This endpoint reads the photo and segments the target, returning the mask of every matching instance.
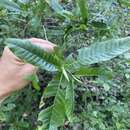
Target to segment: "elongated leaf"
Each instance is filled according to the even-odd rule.
[[[88,65],[101,62],[104,61],[106,61],[118,56],[122,54],[130,49],[130,37],[125,37],[127,38],[114,39],[106,41],[93,44],[89,47],[85,47],[78,50],[78,54],[77,61],[82,65]]]
[[[23,40],[11,38],[7,39],[5,43],[6,43],[11,50],[15,53],[15,55],[22,59],[26,62],[30,63],[41,68],[42,69],[49,71],[55,71],[57,70],[55,66],[56,65],[58,65],[58,63],[57,59],[56,59],[50,54],[46,52],[41,48],[38,46],[31,44],[31,42],[27,40]]]
[[[57,74],[55,78],[52,81],[47,87],[49,89],[45,90],[45,93],[43,93],[43,98],[52,97],[50,96],[55,96],[54,99],[54,101],[51,107],[41,111],[39,115],[39,118],[38,118],[42,123],[42,125],[38,127],[40,128],[37,130],[57,130],[57,126],[58,127],[64,124],[66,114],[65,113],[65,93],[66,93],[64,89],[62,89],[62,78],[61,74]],[[52,90],[50,89],[52,86]],[[47,115],[46,113],[47,110]]]
[[[57,130],[57,126],[58,127],[64,124],[65,118],[65,105],[64,107],[65,101],[65,92],[63,90],[59,89],[57,89],[57,92],[55,97],[53,106],[50,108],[48,108],[40,112],[39,117],[38,119],[43,123],[41,124],[43,125],[39,126],[38,130]]]
[[[61,81],[61,77],[62,76],[58,77],[59,76],[55,77],[49,85],[48,84],[49,89],[46,89],[44,93],[43,94],[43,98],[54,96],[55,96],[53,105],[50,107],[46,109],[41,111],[38,118],[42,123],[38,130],[57,130],[57,127],[65,125],[64,124],[65,118],[67,117],[70,122],[72,122],[74,118],[73,114],[74,106],[74,86],[73,81],[69,82],[65,79],[65,76]],[[59,81],[59,83],[56,82]],[[51,89],[52,86],[52,91]]]
[[[66,90],[65,103],[66,114],[69,121],[72,122],[73,120],[74,105],[74,85],[73,80],[70,82],[66,83],[67,87]]]
[[[71,12],[69,11],[64,10],[62,6],[59,4],[58,0],[46,0],[46,1],[53,10],[58,14],[64,17],[68,18],[72,18],[73,16]]]
[[[39,113],[38,120],[41,121],[42,124],[39,126],[38,125],[38,130],[50,130],[48,129],[50,124],[50,119],[52,110],[52,106],[50,107],[46,108],[48,109],[43,110]]]
[[[81,16],[84,23],[86,24],[88,20],[88,5],[87,0],[77,0],[77,1],[80,11]]]
[[[67,80],[69,83],[69,78],[67,73],[65,69],[64,68],[63,66],[62,71],[64,76]]]
[[[31,81],[34,88],[39,91],[40,89],[39,80],[37,75],[35,74],[31,75],[30,75],[26,77],[25,78],[25,79]]]
[[[100,68],[90,67],[79,67],[81,68],[77,69],[77,72],[76,70],[74,74],[78,76],[98,76],[100,72]]]
[[[1,7],[11,10],[15,11],[19,11],[20,9],[20,8],[17,4],[12,1],[8,0],[0,0],[0,7]]]
[[[103,29],[107,29],[107,24],[102,22],[96,21],[92,21],[91,25],[96,28]]]
[[[48,85],[45,89],[43,94],[43,98],[48,98],[56,95],[59,83],[60,78],[59,80],[56,76]]]
[[[50,122],[51,126],[57,127],[63,125],[65,120],[65,105],[64,107],[65,103],[65,91],[61,89],[58,89],[57,93],[56,94],[53,107],[52,112],[51,118]]]
[[[130,7],[130,1],[126,0],[118,0],[119,3],[124,5],[128,7]]]

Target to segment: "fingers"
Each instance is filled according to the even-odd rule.
[[[5,47],[3,53],[3,54],[0,60],[4,61],[5,62],[10,62],[14,64],[14,65],[23,66],[21,65],[25,65],[28,63],[23,62],[23,60],[19,58],[7,47]],[[53,51],[53,50],[56,45],[48,41],[41,39],[36,38],[33,38],[29,39],[32,43],[33,44],[37,45],[41,47],[46,51],[49,52]]]
[[[30,38],[31,41],[38,43],[47,44],[52,46],[56,46],[54,44],[49,41],[37,38]]]
[[[10,65],[15,65],[16,67],[16,65],[23,68],[24,71],[22,72],[32,73],[33,74],[37,72],[38,68],[35,66],[34,66],[31,64],[23,62],[21,59],[14,55],[12,51],[7,47],[5,47],[4,50],[1,60],[7,63],[11,63],[8,65],[12,66]]]
[[[48,52],[49,51],[53,51],[54,47],[56,47],[56,45],[46,40],[36,38],[32,38],[30,39],[29,39],[32,43],[33,44],[37,45],[41,47],[46,51]]]
[[[30,75],[35,74],[37,73],[38,69],[37,67],[31,64],[27,63],[23,66],[23,67],[21,72],[26,75]]]
[[[21,59],[16,56],[10,49],[6,46],[4,49],[1,59],[2,60],[6,61],[7,62],[11,62],[17,64],[23,65],[24,63]]]

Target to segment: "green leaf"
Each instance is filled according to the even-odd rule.
[[[126,0],[118,0],[119,3],[124,5],[130,7],[130,1]]]
[[[28,40],[23,40],[12,38],[10,38],[5,41],[6,45],[8,45],[9,48],[13,51],[16,56],[18,56],[18,57],[26,62],[30,63],[36,66],[37,66],[42,69],[53,72],[53,71],[57,71],[56,67],[54,66],[59,66],[59,62],[60,63],[57,58],[57,56],[55,59],[55,55],[53,52],[52,54],[45,51],[41,48],[40,47],[33,44]]]
[[[82,65],[88,65],[101,62],[104,61],[106,61],[111,60],[111,59],[116,57],[124,53],[130,49],[130,37],[125,37],[127,38],[114,39],[101,42],[100,42],[93,44],[89,47],[85,47],[78,50],[78,53],[77,62],[81,64]]]
[[[100,72],[100,68],[92,67],[81,67],[78,69],[77,70],[74,74],[78,76],[98,76]]]
[[[130,60],[130,52],[128,52],[124,54],[124,58],[128,60]]]
[[[58,88],[55,98],[53,106],[51,118],[50,123],[52,126],[56,126],[57,127],[63,125],[65,120],[65,106],[64,108],[65,100],[65,91],[61,89]]]
[[[64,10],[62,6],[59,4],[58,0],[46,0],[46,1],[53,10],[58,14],[64,17],[69,18],[69,19],[73,17],[73,14],[69,11]]]
[[[85,25],[87,23],[88,19],[88,5],[87,0],[77,0],[78,8],[79,6],[81,16],[84,23]]]
[[[56,76],[51,82],[48,86],[44,93],[43,94],[43,98],[47,98],[52,96],[56,96],[54,98],[54,102],[52,106],[45,109],[40,112],[38,120],[39,119],[42,123],[42,125],[38,127],[40,128],[37,130],[50,130],[54,129],[55,130],[57,127],[65,125],[64,124],[65,118],[67,117],[70,122],[72,122],[74,118],[73,114],[74,108],[74,85],[73,80],[70,82],[68,82],[63,75],[61,76]],[[57,82],[58,80],[59,82],[59,83]],[[52,87],[52,91],[51,89]]]
[[[69,121],[72,122],[73,120],[74,105],[74,86],[73,79],[71,82],[67,83],[66,82],[67,87],[66,90],[65,103],[66,114]]]
[[[35,74],[31,75],[30,75],[26,77],[25,78],[30,81],[31,81],[34,88],[39,91],[40,89],[38,76]]]
[[[42,124],[43,125],[39,126],[38,130],[57,130],[57,126],[58,127],[64,124],[66,114],[65,113],[65,90],[63,89],[61,89],[61,83],[60,81],[62,80],[60,79],[59,78],[59,83],[56,91],[53,106],[52,104],[51,108],[48,108],[40,112],[39,117],[38,119],[41,120]],[[48,96],[52,95],[54,94],[51,94]],[[63,76],[59,77],[61,78]],[[44,97],[44,94],[43,95]]]
[[[69,83],[69,78],[67,73],[64,67],[62,67],[62,70],[63,74]]]
[[[43,94],[43,98],[47,98],[55,96],[58,88],[59,82],[59,80],[56,75],[55,79],[54,77],[52,81],[50,81],[50,82],[46,88],[45,89]]]
[[[59,89],[58,89],[55,97],[53,106],[50,107],[52,108],[48,108],[40,112],[38,119],[39,120],[43,123],[41,124],[43,125],[39,126],[38,130],[52,130],[52,128],[55,128],[57,130],[56,128],[64,124],[65,118],[65,106],[64,108],[65,100],[65,92],[63,90]]]
[[[38,126],[38,130],[49,130],[50,125],[49,127],[50,123],[49,125],[50,121],[52,109],[52,105],[51,107],[49,107],[46,109],[41,111],[38,116],[38,120],[41,121],[42,125]]]
[[[0,0],[0,7],[1,7],[11,10],[15,11],[19,11],[20,9],[19,5],[18,5],[12,1],[8,0]]]
[[[103,86],[105,91],[109,91],[110,89],[110,85],[106,83],[104,83]]]
[[[101,29],[107,29],[107,24],[103,22],[96,21],[92,21],[91,24],[93,27]]]

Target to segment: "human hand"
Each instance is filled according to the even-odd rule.
[[[3,54],[0,60],[0,73],[1,71],[0,78],[0,98],[6,97],[7,96],[11,93],[15,91],[19,90],[26,86],[29,82],[30,81],[25,80],[25,76],[26,77],[30,75],[35,74],[37,69],[36,67],[30,64],[26,63],[25,63],[20,59],[14,55],[12,51],[7,47],[5,47],[3,53]],[[41,47],[46,51],[52,51],[55,46],[54,44],[48,41],[40,39],[34,38],[30,38],[32,39],[29,39],[32,43],[33,44],[37,45]]]

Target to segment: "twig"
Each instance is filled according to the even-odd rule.
[[[48,41],[47,34],[46,30],[43,24],[43,29],[46,41],[47,39]]]

